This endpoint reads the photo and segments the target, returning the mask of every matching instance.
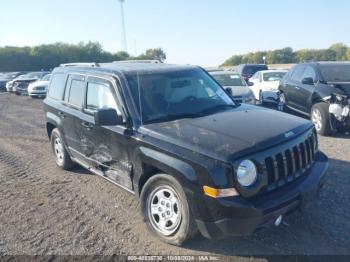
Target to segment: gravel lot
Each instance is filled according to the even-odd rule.
[[[233,238],[217,241],[207,240],[200,236],[190,243],[181,248],[168,245],[149,235],[142,222],[138,210],[138,202],[130,194],[98,177],[90,174],[81,168],[77,168],[70,172],[62,171],[56,168],[46,134],[44,114],[42,108],[42,100],[2,93],[0,99],[0,255],[18,255],[65,254],[78,255],[97,254],[101,255],[122,254],[150,254],[233,255],[260,259],[269,254],[318,254],[350,254],[350,143],[349,136],[341,135],[331,138],[320,137],[320,148],[330,157],[330,168],[326,184],[317,200],[303,213],[296,213],[287,218],[286,222],[283,226],[264,231],[249,237]]]

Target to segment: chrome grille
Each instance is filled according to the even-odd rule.
[[[266,170],[268,181],[267,191],[270,191],[282,186],[296,179],[302,175],[305,171],[311,167],[315,160],[315,144],[316,142],[314,134],[302,142],[296,145],[291,148],[287,149],[272,156],[265,158],[264,163]]]

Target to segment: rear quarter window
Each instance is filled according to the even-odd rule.
[[[59,74],[53,74],[51,80],[49,88],[48,95],[49,97],[58,100],[62,100],[65,88],[67,77],[65,74],[61,73]]]

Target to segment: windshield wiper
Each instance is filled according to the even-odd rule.
[[[226,111],[226,109],[231,109],[237,107],[234,105],[226,104],[222,104],[220,105],[214,106],[203,110],[198,113],[202,115],[214,113],[221,111]]]
[[[152,119],[147,120],[146,123],[153,123],[166,122],[180,119],[191,118],[197,118],[203,116],[202,114],[194,113],[182,113],[184,114],[180,114],[164,115],[166,116],[159,117]]]

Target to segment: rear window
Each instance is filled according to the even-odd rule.
[[[58,100],[62,100],[63,98],[64,91],[67,77],[63,74],[53,74],[51,80],[51,82],[49,88],[48,96],[51,98]]]
[[[268,70],[268,67],[265,65],[255,65],[253,66],[246,66],[243,71],[244,74],[253,75],[257,72],[260,71],[264,70]]]
[[[85,83],[86,82],[73,79],[71,83],[71,86],[68,101],[71,104],[80,108],[84,105],[83,104],[85,93]]]
[[[214,79],[222,86],[246,86],[246,82],[242,79],[240,75],[236,74],[213,74]]]

